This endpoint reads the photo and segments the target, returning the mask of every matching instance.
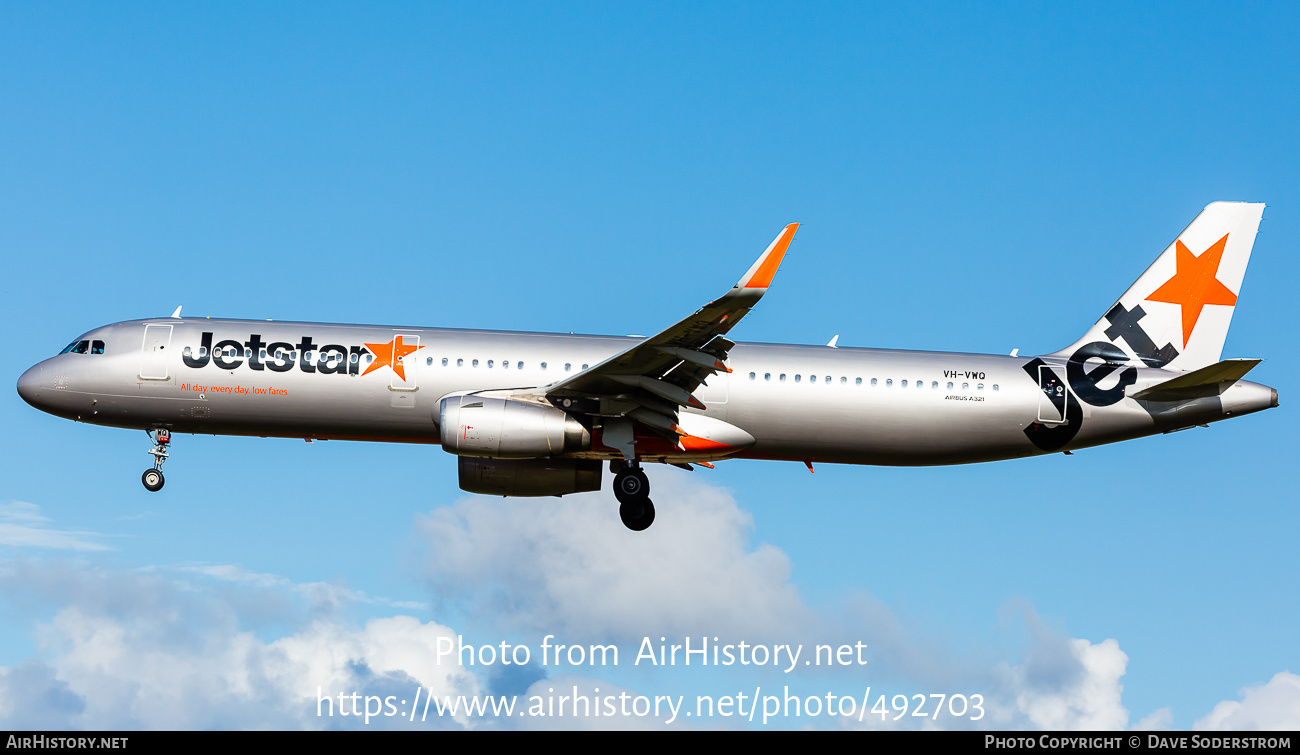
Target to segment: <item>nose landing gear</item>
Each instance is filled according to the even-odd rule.
[[[655,518],[655,508],[649,497],[649,481],[637,462],[624,463],[621,468],[616,470],[614,485],[615,496],[620,503],[620,518],[627,528],[634,531],[642,531],[650,527]]]
[[[161,489],[165,483],[165,479],[161,470],[162,465],[168,457],[168,447],[170,443],[170,431],[165,428],[158,428],[149,434],[155,443],[155,447],[147,452],[155,457],[154,467],[145,471],[142,475],[142,483],[147,490],[155,492]]]

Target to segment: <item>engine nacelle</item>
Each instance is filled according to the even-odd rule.
[[[439,424],[443,450],[456,455],[512,459],[526,459],[555,456],[591,448],[591,436],[585,427],[561,410],[550,406],[515,400],[471,395],[445,397],[440,403]]]
[[[573,493],[597,491],[601,488],[603,462],[596,460],[570,459],[487,459],[462,456],[459,460],[459,486],[467,492],[491,495],[512,496],[560,496]]]

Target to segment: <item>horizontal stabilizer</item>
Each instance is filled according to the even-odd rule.
[[[1144,389],[1130,397],[1136,399],[1158,401],[1176,401],[1204,396],[1219,395],[1227,386],[1243,377],[1263,360],[1257,359],[1227,359]]]

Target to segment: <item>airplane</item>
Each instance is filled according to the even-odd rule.
[[[1056,453],[1183,429],[1279,406],[1276,389],[1242,379],[1260,359],[1219,359],[1265,205],[1215,201],[1204,210],[1079,340],[1058,352],[1032,357],[837,347],[836,340],[824,346],[736,343],[726,336],[766,294],[799,226],[787,225],[732,289],[684,319],[649,338],[182,317],[180,307],[169,317],[120,322],[91,330],[22,374],[16,390],[33,407],[68,420],[147,431],[155,463],[141,475],[147,490],[161,490],[173,432],[437,444],[458,458],[459,487],[468,492],[504,496],[556,496],[600,490],[608,462],[623,524],[634,532],[648,528],[656,517],[643,464],[660,463],[689,469],[736,457],[818,463],[920,466],[981,462]]]

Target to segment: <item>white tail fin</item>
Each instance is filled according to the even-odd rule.
[[[1189,372],[1219,362],[1239,292],[1265,205],[1259,203],[1215,202],[1207,206],[1106,313],[1079,341],[1055,355],[1068,357],[1091,345],[1090,355]]]

